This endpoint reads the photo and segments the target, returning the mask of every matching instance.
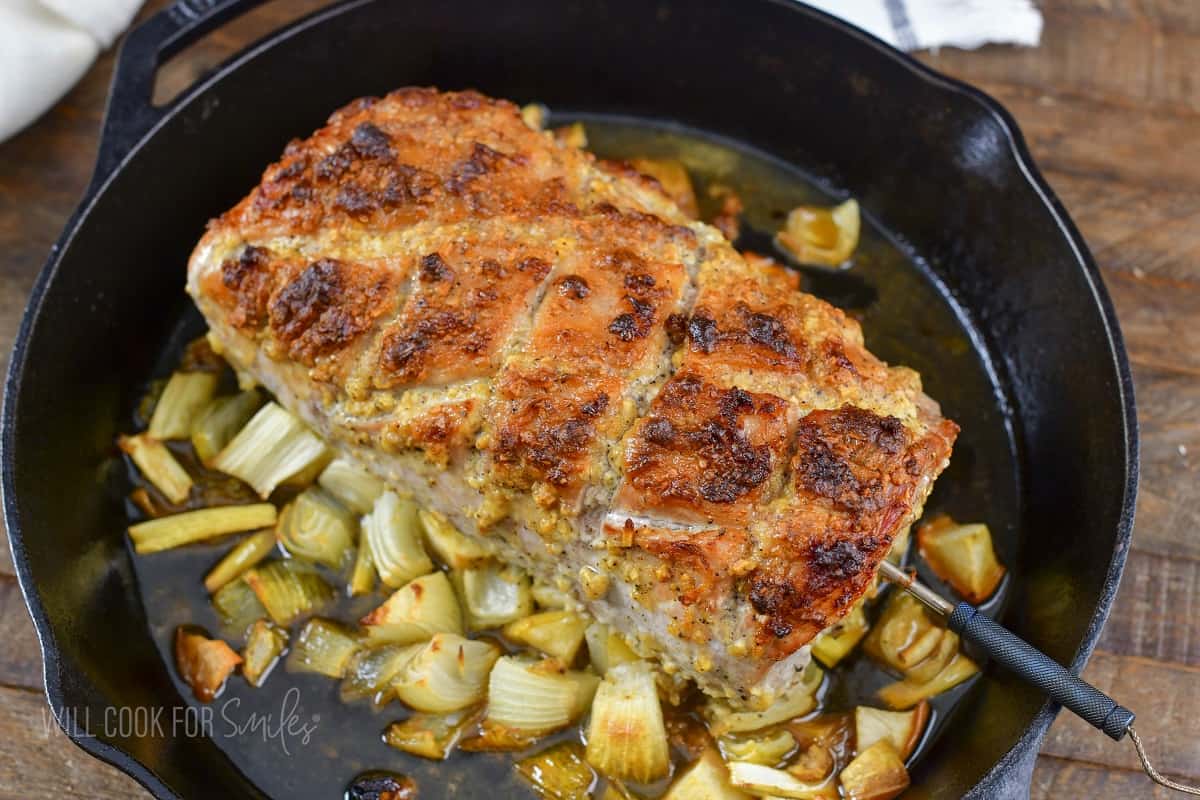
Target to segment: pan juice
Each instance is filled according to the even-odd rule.
[[[202,715],[210,724],[176,734],[207,736],[265,795],[299,800],[339,798],[356,775],[380,769],[412,777],[422,798],[535,798],[539,796],[513,768],[514,753],[454,753],[445,762],[432,762],[394,750],[381,741],[384,728],[410,713],[395,701],[377,711],[366,702],[342,703],[337,682],[318,675],[290,673],[281,662],[258,690],[234,674],[222,694],[207,706],[196,701],[174,669],[173,638],[177,626],[196,623],[215,635],[222,629],[201,580],[229,547],[227,540],[132,558],[149,629],[178,691],[176,714]],[[950,463],[926,505],[926,516],[945,511],[963,522],[987,522],[1002,564],[1016,565],[1022,504],[1015,443],[996,380],[967,322],[933,273],[864,208],[859,245],[848,267],[836,269],[790,264],[800,271],[803,290],[827,300],[861,322],[868,348],[887,363],[908,365],[921,373],[925,390],[962,429]],[[551,125],[583,121],[591,150],[603,158],[671,158],[683,161],[692,178],[703,218],[710,219],[718,202],[708,190],[717,184],[735,190],[744,204],[738,247],[791,263],[772,243],[773,235],[796,204],[832,205],[848,195],[823,186],[803,169],[733,141],[667,123],[591,114],[557,114]],[[823,711],[849,711],[859,704],[880,706],[874,692],[894,679],[857,650],[828,674],[821,692]],[[908,764],[919,784],[921,759],[952,722],[977,679],[932,699],[931,723]],[[190,309],[165,347],[155,375],[168,375],[186,343],[205,330],[198,313]],[[385,598],[378,591],[363,598],[340,597],[320,616],[355,621]],[[983,609],[994,616],[1002,611],[1011,581],[1008,577]],[[539,741],[531,751],[581,734],[576,727]],[[948,594],[948,588],[910,556],[924,581]],[[675,712],[675,725],[697,724],[693,708]],[[666,781],[639,791],[639,796],[654,797],[666,790]]]

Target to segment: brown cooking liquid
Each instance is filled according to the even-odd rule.
[[[988,522],[1002,563],[1016,564],[1021,500],[1011,424],[996,382],[967,322],[929,270],[865,215],[860,242],[848,269],[801,267],[804,289],[846,310],[862,322],[868,347],[885,361],[907,365],[921,372],[926,390],[963,429],[950,464],[926,507],[927,516],[944,511],[961,520]],[[381,741],[384,728],[409,713],[396,702],[375,710],[367,701],[346,705],[338,698],[338,682],[310,674],[292,674],[279,664],[259,690],[235,675],[212,704],[210,723],[203,731],[266,795],[294,800],[341,798],[357,776],[380,770],[412,777],[422,798],[533,798],[538,796],[511,765],[524,753],[455,753],[444,762],[432,762],[391,749]],[[704,219],[716,210],[706,188],[713,182],[734,188],[745,205],[737,246],[786,259],[770,242],[789,210],[799,204],[829,205],[842,198],[821,190],[805,173],[755,150],[688,130],[640,121],[582,115],[575,117],[585,122],[591,151],[609,158],[678,158],[692,175]],[[228,540],[133,558],[148,625],[180,693],[173,704],[199,706],[171,668],[173,631],[181,624],[199,624],[215,635],[221,628],[201,579],[230,546]],[[857,651],[829,672],[820,693],[822,714],[846,712],[859,704],[879,705],[874,691],[894,680]],[[665,707],[676,768],[685,763],[707,735],[693,699],[678,708]],[[187,444],[170,445],[196,475],[204,503],[252,501],[253,494],[235,480],[200,470]],[[930,725],[908,764],[916,765],[937,739],[974,680],[933,699]],[[168,375],[178,362],[187,342],[204,331],[202,321],[191,311],[164,350],[156,376]],[[382,592],[362,598],[342,597],[321,616],[355,621],[383,600]],[[834,748],[839,765],[848,759],[851,743],[848,718]],[[151,505],[161,511],[174,510],[130,469],[133,486],[146,489]],[[566,739],[582,737],[574,727],[539,741],[528,753]],[[639,797],[654,797],[666,790],[669,780],[651,786],[631,787]],[[999,610],[1010,582],[1006,579],[984,610]],[[933,585],[949,591],[924,569],[921,576]],[[130,429],[144,428],[135,409]],[[805,733],[802,725],[793,731],[803,745]],[[130,502],[130,514],[142,513]]]

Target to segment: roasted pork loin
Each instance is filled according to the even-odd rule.
[[[188,289],[210,325],[213,342],[243,376],[266,387],[339,450],[494,547],[498,556],[572,592],[595,617],[622,630],[636,649],[690,678],[712,696],[762,703],[788,688],[808,658],[807,641],[840,618],[872,586],[878,563],[920,511],[936,476],[946,465],[958,429],[923,392],[916,372],[882,363],[864,348],[860,326],[837,309],[799,291],[796,274],[766,259],[738,254],[716,229],[686,217],[654,181],[626,166],[605,162],[525,125],[516,105],[475,94],[406,89],[347,105],[307,140],[292,142],[248,197],[211,224],[189,261]]]

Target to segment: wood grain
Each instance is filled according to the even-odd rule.
[[[969,53],[949,49],[920,56],[930,65],[982,87],[1006,105],[1017,119],[1039,164],[1088,241],[1118,310],[1134,370],[1142,438],[1142,484],[1133,552],[1113,613],[1086,676],[1138,711],[1141,732],[1166,768],[1200,780],[1200,744],[1179,730],[1193,731],[1200,712],[1200,595],[1200,325],[1200,3],[1193,0],[1044,0],[1044,43],[1037,49],[990,47]],[[30,285],[90,175],[112,59],[108,53],[60,104],[28,130],[0,146],[0,362],[6,358]],[[74,748],[42,713],[39,659],[31,623],[23,610],[6,548],[0,551],[0,799],[51,796],[121,798],[148,796],[130,780]],[[1112,744],[1074,720],[1062,716],[1053,727],[1033,780],[1033,799],[1162,797],[1137,770],[1129,744]],[[274,0],[181,53],[161,70],[155,97],[166,99],[222,60],[280,24],[323,5],[316,0]],[[165,0],[152,0],[142,12],[143,17],[165,6]]]
[[[90,757],[69,740],[57,726],[42,694],[0,687],[0,800],[28,800],[32,798],[87,798],[91,800],[126,800],[150,796],[138,784],[118,771]]]

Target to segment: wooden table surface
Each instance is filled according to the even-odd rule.
[[[1118,311],[1133,367],[1142,433],[1142,485],[1134,540],[1120,594],[1085,677],[1139,712],[1139,727],[1164,771],[1200,782],[1200,432],[1200,3],[1196,0],[1043,0],[1046,28],[1038,49],[991,47],[973,52],[948,50],[920,57],[937,68],[979,86],[1000,100],[1018,119],[1038,163],[1090,244]],[[34,125],[0,147],[0,347],[6,359],[32,281],[89,178],[112,62],[109,52],[62,102]],[[57,797],[119,798],[147,796],[132,780],[82,753],[47,719],[36,638],[21,600],[7,549],[0,549],[0,798]],[[1127,742],[1113,743],[1067,715],[1052,727],[1035,773],[1032,797],[1169,797],[1164,789],[1154,794]],[[318,3],[275,1],[195,45],[164,68],[158,92],[165,97],[247,43]],[[143,16],[165,3],[151,1]]]

